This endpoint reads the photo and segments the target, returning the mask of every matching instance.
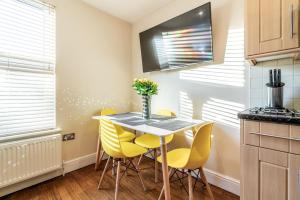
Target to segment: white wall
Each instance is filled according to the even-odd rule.
[[[212,154],[206,166],[209,169],[226,176],[239,180],[240,165],[239,142],[239,122],[236,115],[238,111],[242,110],[248,106],[248,66],[244,64],[243,25],[244,13],[243,9],[244,5],[242,0],[212,0],[212,10],[214,49],[215,62],[210,65],[199,65],[183,71],[177,70],[178,71],[157,72],[142,74],[142,67],[138,33],[203,4],[207,2],[206,0],[178,0],[171,3],[152,14],[146,17],[133,25],[132,40],[132,78],[137,77],[149,77],[159,83],[159,94],[153,97],[153,112],[160,108],[168,108],[173,110],[182,116],[189,117],[202,118],[208,120],[215,120],[215,122]],[[172,146],[184,146],[189,144],[189,138],[181,136],[177,136]],[[133,108],[137,111],[140,107],[140,98],[132,92],[134,101]]]
[[[119,19],[106,14],[86,4],[80,0],[47,0],[56,6],[57,18],[57,66],[56,70],[57,78],[57,126],[61,128],[63,134],[72,132],[76,133],[76,140],[63,142],[63,159],[66,161],[86,155],[92,154],[96,151],[96,147],[98,134],[98,122],[91,119],[92,116],[103,107],[115,107],[120,111],[128,111],[130,107],[130,98],[131,72],[131,25]]]

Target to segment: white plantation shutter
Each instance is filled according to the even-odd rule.
[[[53,129],[56,127],[55,100],[55,11],[53,7],[35,0],[0,0],[0,137],[46,130]]]

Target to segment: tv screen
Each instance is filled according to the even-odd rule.
[[[143,72],[147,72],[160,70],[164,70],[189,66],[197,63],[211,61],[213,60],[212,26],[211,19],[211,3],[207,3],[190,11],[160,24],[139,34],[143,68]]]

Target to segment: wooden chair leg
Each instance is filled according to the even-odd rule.
[[[160,194],[158,198],[158,200],[162,200],[161,199],[164,193],[164,186],[163,186]]]
[[[201,177],[201,178],[205,184],[209,194],[211,200],[214,200],[213,194],[210,187],[209,183],[208,183],[202,167],[200,168],[199,169]]]
[[[112,176],[115,176],[115,159],[113,159],[112,164]]]
[[[189,200],[193,200],[193,188],[192,177],[190,169],[188,172],[188,180],[189,194]]]
[[[141,183],[144,190],[145,191],[147,191],[147,189],[144,183],[143,178],[140,172],[141,170],[139,168],[138,164],[136,164],[132,161],[129,161],[133,163],[132,164],[135,169],[137,173]]]
[[[125,158],[123,159],[124,165],[126,165],[127,159]],[[125,172],[124,173],[126,177],[128,174],[125,166]]]
[[[164,193],[164,186],[163,186],[160,194],[158,200],[160,200],[162,197]],[[173,170],[172,167],[169,171],[169,178],[171,175]]]
[[[159,182],[158,181],[158,169],[157,154],[157,149],[154,149],[154,154],[155,164],[154,162],[155,166],[155,183]]]
[[[101,187],[102,182],[105,174],[107,170],[110,160],[110,157],[108,157],[106,164],[103,171],[98,185],[98,189],[102,188]]]
[[[99,159],[98,169],[99,167],[101,162],[103,158],[105,153],[103,149],[102,151]]]
[[[105,153],[104,151],[101,151],[101,156],[100,154],[98,165],[96,162],[95,167],[96,172],[100,167],[100,165]]]
[[[142,154],[139,159],[137,165],[139,166],[142,160],[143,156],[143,154]]]
[[[116,179],[115,194],[115,200],[117,200],[118,199],[119,191],[120,175],[120,168],[121,162],[122,161],[118,160],[117,165],[117,170]]]
[[[100,136],[99,134],[98,139],[97,148],[96,155],[95,170],[98,170],[100,165],[101,159],[102,159],[101,156],[101,141]],[[102,158],[104,153],[105,152],[102,152]]]

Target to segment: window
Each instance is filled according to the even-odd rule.
[[[56,127],[55,98],[55,11],[53,7],[35,0],[0,0],[0,137],[4,137],[13,135],[53,129]]]

